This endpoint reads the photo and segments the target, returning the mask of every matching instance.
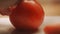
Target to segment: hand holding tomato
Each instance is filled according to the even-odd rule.
[[[10,20],[13,25],[17,29],[21,30],[22,29],[22,30],[35,30],[35,29],[38,29],[42,23],[44,18],[44,12],[41,6],[38,2],[36,2],[36,0],[18,0],[17,4],[16,4],[16,6],[10,7],[7,9],[9,12],[8,13],[2,13],[2,14],[9,14],[9,18],[10,18]],[[10,14],[9,14],[10,13]]]

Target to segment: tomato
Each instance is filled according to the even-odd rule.
[[[9,17],[11,22],[16,29],[19,29],[22,30],[20,29],[25,30],[33,30],[39,28],[43,21],[44,17],[44,12],[40,4],[38,3],[34,0],[25,0],[18,2],[18,3],[15,9],[11,11],[13,12],[12,13]]]
[[[4,15],[8,15],[12,24],[16,29],[18,29],[22,30],[20,29],[25,30],[35,30],[39,28],[43,21],[44,17],[44,12],[40,4],[35,0],[18,0],[18,2],[16,2],[16,6],[11,6],[7,9],[4,8],[0,9],[0,14]]]
[[[44,31],[46,34],[60,34],[60,24],[56,23],[57,24],[52,24],[45,26]]]

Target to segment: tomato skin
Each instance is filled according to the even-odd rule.
[[[29,29],[33,30],[38,28],[42,23],[44,18],[44,13],[42,8],[39,4],[34,1],[30,0],[32,1],[24,1],[17,5],[18,6],[14,9],[16,10],[13,10],[12,14],[8,17],[10,17],[10,20],[13,25],[13,27],[14,25],[16,29],[24,29],[29,30]]]
[[[53,25],[49,25],[45,26],[44,31],[46,34],[60,34],[60,25],[58,24],[51,24]]]

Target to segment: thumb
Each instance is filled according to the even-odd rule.
[[[4,8],[0,8],[0,14],[3,15],[9,15],[10,14],[9,11]]]

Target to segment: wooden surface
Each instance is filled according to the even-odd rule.
[[[8,17],[6,18],[4,17],[0,18],[0,34],[45,34],[43,30],[46,25],[48,24],[57,23],[55,22],[60,22],[60,16],[46,16],[43,23],[39,29],[39,30],[33,33],[31,32],[25,32],[21,31],[23,32],[15,30],[14,29],[11,23],[10,22]]]

